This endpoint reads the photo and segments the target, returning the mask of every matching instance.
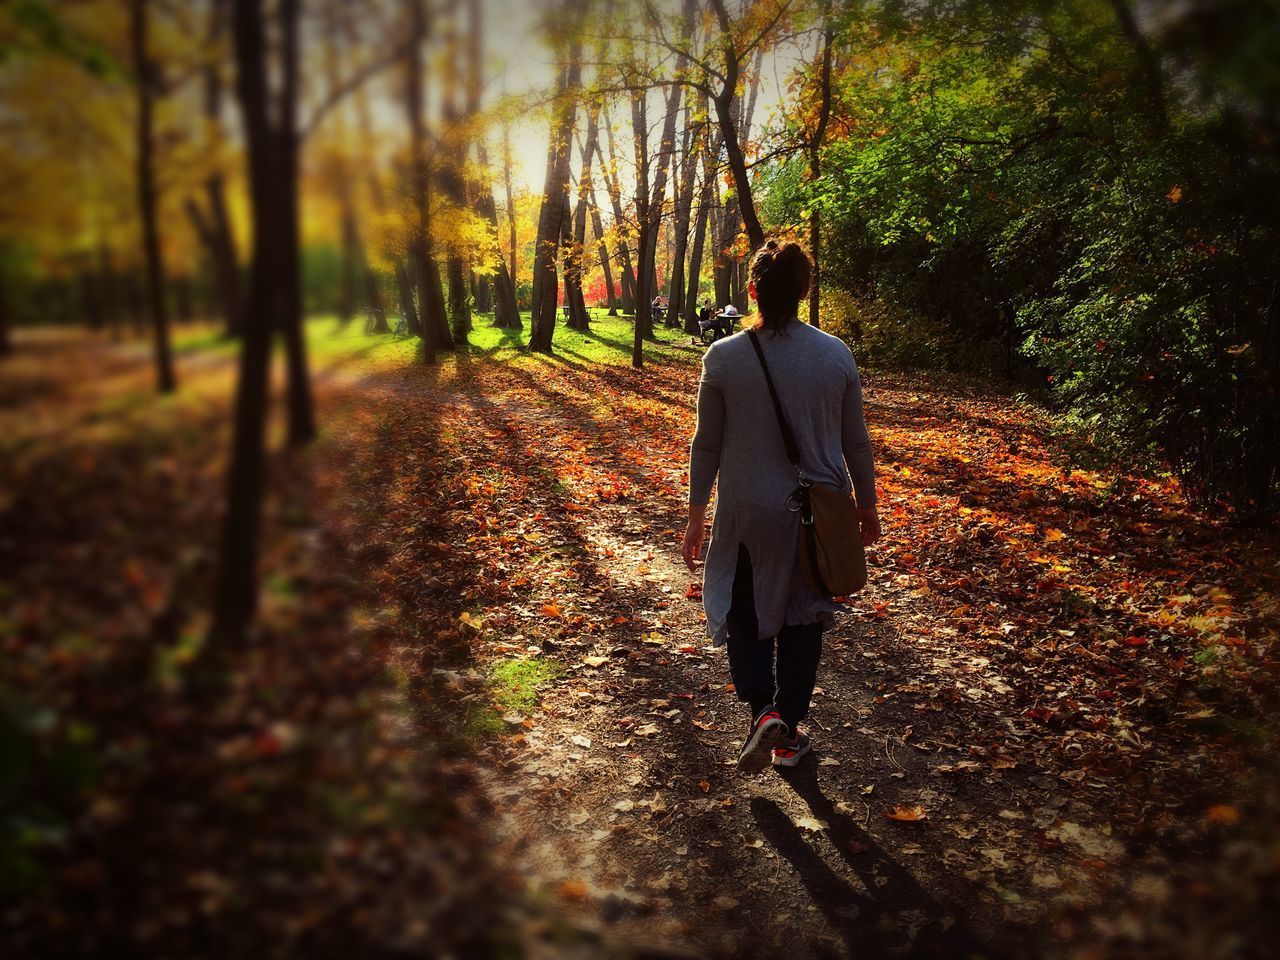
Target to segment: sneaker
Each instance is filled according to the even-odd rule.
[[[787,728],[776,708],[771,705],[762,710],[755,720],[741,750],[737,764],[739,769],[744,772],[761,772],[769,766],[771,751],[786,736]]]
[[[798,731],[794,737],[783,739],[773,748],[772,765],[779,767],[793,767],[797,765],[802,757],[812,750],[812,739],[802,731]]]

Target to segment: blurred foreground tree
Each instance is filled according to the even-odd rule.
[[[209,652],[217,658],[224,647],[243,644],[256,612],[258,595],[257,564],[264,476],[264,437],[267,407],[267,379],[271,337],[280,311],[287,310],[290,291],[279,284],[280,273],[287,267],[289,234],[297,229],[290,221],[297,209],[288,199],[295,185],[287,181],[297,173],[287,156],[291,149],[291,112],[271,117],[267,76],[267,54],[262,0],[234,0],[233,31],[237,71],[237,92],[243,117],[248,161],[253,240],[249,294],[246,307],[235,402],[233,450],[227,476],[227,506],[223,524]],[[288,34],[296,27],[296,0],[282,0],[280,27]],[[283,66],[287,74],[296,63],[286,42]]]
[[[144,240],[147,281],[148,312],[152,323],[158,386],[161,393],[173,392],[177,385],[172,355],[157,214],[156,184],[154,169],[153,116],[154,100],[157,95],[158,79],[148,51],[149,0],[130,0],[130,42],[137,94],[136,149],[137,187]]]

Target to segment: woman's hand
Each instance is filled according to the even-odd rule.
[[[683,541],[682,553],[685,564],[691,571],[696,568],[695,563],[700,558],[705,536],[705,506],[690,505],[690,514]]]
[[[857,514],[864,546],[872,544],[880,538],[881,530],[879,518],[875,506],[864,509],[858,509]]]

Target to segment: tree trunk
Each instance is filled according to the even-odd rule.
[[[258,543],[264,480],[264,439],[267,408],[268,365],[274,313],[282,307],[277,285],[286,230],[283,175],[287,166],[277,154],[280,140],[270,130],[267,109],[267,88],[261,0],[235,0],[233,33],[238,71],[237,90],[244,118],[254,239],[249,297],[246,309],[235,401],[234,436],[227,478],[227,507],[223,520],[214,607],[209,646],[215,658],[227,647],[243,645],[256,612]]]
[[[724,82],[722,89],[712,98],[717,120],[721,129],[729,167],[734,179],[737,205],[752,248],[756,249],[763,245],[765,237],[754,204],[750,180],[747,170],[738,127],[739,118],[733,108],[741,69],[738,52],[734,47],[732,25],[723,0],[710,0],[721,27],[721,46],[724,56],[723,74]],[[754,107],[755,92],[751,96],[751,106]],[[758,68],[754,76],[758,81]]]
[[[414,336],[422,337],[422,329],[414,303],[414,284],[409,275],[409,271],[401,260],[396,259],[395,272],[401,307],[401,312],[404,320],[406,332]]]
[[[606,133],[611,163],[606,163],[601,145],[597,140],[597,153],[605,177],[606,191],[609,195],[614,216],[614,226],[620,232],[625,221],[621,200],[621,189],[616,167],[617,154],[608,111],[604,110],[604,116]],[[635,311],[636,297],[635,274],[630,253],[629,245],[625,237],[619,232],[618,253],[620,258],[619,267],[621,274],[621,308],[624,313]]]
[[[451,332],[455,344],[466,343],[472,326],[470,293],[468,288],[466,267],[458,254],[450,254],[447,263],[448,287],[448,307],[451,325]]]
[[[336,150],[333,158],[340,227],[340,257],[339,272],[338,329],[344,329],[355,318],[356,308],[357,275],[364,261],[360,245],[352,183],[345,155]],[[331,0],[324,6],[325,34],[325,68],[328,97],[335,98],[340,96],[339,64],[342,55],[339,7],[336,0]],[[345,125],[341,131],[345,138]]]
[[[493,307],[494,315],[493,326],[503,329],[521,330],[524,326],[518,310],[514,283],[506,262],[499,251],[497,269],[492,279]],[[486,183],[478,193],[478,206],[497,234],[498,225],[496,205],[491,188]],[[488,154],[483,142],[477,142],[478,155],[481,166],[488,167]],[[508,191],[510,186],[508,165],[506,172]]]
[[[713,264],[713,294],[717,308],[730,304],[730,292],[729,257],[726,249],[733,236],[737,220],[736,210],[732,206],[732,198],[721,199],[720,181],[718,176],[713,179],[713,200],[716,211],[719,215],[712,222]]]
[[[386,315],[386,302],[382,279],[372,265],[362,242],[357,235],[357,247],[360,257],[360,264],[370,317],[368,333],[383,334],[391,332]],[[354,91],[357,126],[363,141],[372,141],[373,135],[364,88],[360,86]],[[385,209],[382,187],[376,168],[371,165],[367,168],[367,182],[374,216],[380,215]],[[343,22],[347,43],[353,47],[357,41],[353,19],[348,17]],[[401,280],[402,270],[397,269],[397,285]],[[333,0],[335,7],[340,0]]]
[[[517,221],[512,192],[510,134],[509,125],[504,125],[504,147],[503,168],[506,208],[508,217],[510,252],[509,273],[513,288],[518,284],[517,233]],[[520,328],[522,324],[517,314],[516,328]]]
[[[137,185],[146,263],[148,306],[153,332],[158,387],[161,393],[171,393],[177,386],[170,342],[168,313],[164,292],[163,266],[159,241],[154,163],[153,111],[155,91],[154,67],[148,54],[148,0],[130,0],[130,37],[136,84],[138,114],[136,132],[137,150],[136,165]]]
[[[643,299],[647,315],[644,332],[646,339],[654,339],[654,324],[657,318],[653,316],[650,307],[658,288],[658,280],[656,259],[670,159],[674,153],[675,129],[679,114],[679,101],[682,87],[673,83],[667,102],[661,141],[656,158],[656,167],[651,196],[644,213],[646,222],[645,243],[641,245],[641,267],[645,275],[645,282],[637,281],[638,289],[645,291]]]
[[[422,53],[421,47],[427,36],[427,22],[422,0],[406,0],[411,39],[406,57],[406,106],[410,128],[412,193],[417,216],[416,233],[410,245],[410,255],[417,286],[420,314],[417,318],[421,332],[424,362],[433,365],[448,333],[442,289],[437,268],[433,260],[430,227],[430,174],[426,154]]]
[[[638,244],[635,315],[633,337],[632,366],[638,369],[643,366],[643,340],[652,337],[651,304],[646,294],[651,284],[650,271],[654,260],[648,255],[655,227],[650,212],[647,107],[645,91],[641,90],[638,95],[633,95],[631,106],[636,179],[634,200],[638,230]]]
[[[281,44],[280,126],[277,134],[282,196],[282,269],[279,277],[283,298],[280,314],[286,355],[287,442],[292,447],[304,446],[315,438],[316,428],[306,352],[301,275],[300,197],[299,158],[300,141],[296,120],[298,97],[298,42],[299,0],[281,0],[277,14]]]
[[[685,321],[685,331],[696,336],[700,331],[697,317],[700,282],[708,224],[715,195],[715,181],[720,145],[719,136],[712,136],[710,124],[703,124],[701,130],[702,181],[700,188],[693,243],[689,259]],[[707,106],[705,95],[703,101],[704,112]]]
[[[445,69],[441,103],[445,147],[438,168],[438,179],[442,195],[459,213],[467,208],[468,204],[461,166],[464,162],[469,150],[464,138],[466,116],[458,107],[459,84],[455,81],[458,73],[456,69]],[[466,343],[472,327],[470,291],[468,281],[469,270],[454,246],[446,258],[446,270],[448,281],[448,308],[452,337],[455,343]],[[452,17],[446,26],[445,48],[456,48],[457,26]]]
[[[366,299],[370,313],[370,317],[367,327],[367,332],[371,334],[386,334],[391,332],[387,319],[383,292],[376,273],[371,269],[362,257],[362,272],[364,280]]]
[[[831,20],[831,0],[825,0],[823,12],[823,42],[818,81],[818,93],[820,101],[818,121],[809,141],[809,166],[810,182],[816,184],[820,175],[821,149],[831,110],[831,66],[833,31]],[[810,281],[809,302],[809,323],[816,328],[820,328],[821,222],[819,213],[815,206],[810,215],[809,232],[810,255],[813,265]]]
[[[693,195],[699,154],[690,150],[700,137],[700,131],[690,127],[691,105],[686,100],[684,128],[680,158],[674,228],[674,247],[671,258],[671,282],[669,296],[667,323],[671,326],[681,326],[681,314],[686,305],[685,274],[685,259],[688,245]]]
[[[205,191],[209,198],[210,218],[206,218],[203,210],[194,198],[188,198],[185,207],[197,235],[206,248],[213,271],[215,295],[224,317],[224,335],[229,338],[238,337],[242,326],[241,315],[243,310],[237,261],[226,208],[222,177],[219,173],[208,178],[205,183]]]
[[[226,200],[225,179],[221,170],[216,170],[206,178],[204,186],[208,202],[209,248],[214,267],[219,300],[224,314],[226,336],[239,337],[242,326],[243,300],[237,252]],[[221,71],[217,62],[211,62],[205,69],[205,117],[216,137],[215,144],[221,146],[223,134],[222,122],[223,86]],[[228,0],[212,0],[209,29],[210,46],[216,45],[225,28]]]
[[[571,42],[558,89],[559,96],[552,122],[547,165],[534,258],[534,313],[528,349],[539,352],[551,352],[558,303],[556,270],[557,252],[565,213],[569,176],[571,136],[576,114],[576,100],[581,70],[580,43],[576,39]],[[568,8],[570,19],[574,21],[582,6],[581,0],[571,0]]]
[[[589,191],[588,198],[594,233],[598,243],[598,253],[604,276],[609,316],[618,316],[618,301],[613,278],[609,252],[605,241],[602,220],[597,206],[594,200],[594,191]]]
[[[581,166],[578,181],[577,205],[573,220],[572,238],[565,269],[566,299],[570,308],[568,324],[572,329],[583,331],[589,330],[589,319],[582,287],[586,256],[586,227],[589,196],[592,190],[592,161],[598,136],[598,117],[595,109],[590,109],[588,113],[586,142],[580,145]]]

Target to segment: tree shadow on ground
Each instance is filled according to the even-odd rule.
[[[805,838],[805,834],[773,801],[758,796],[751,801],[752,814],[763,835],[793,867],[815,905],[830,925],[839,931],[851,956],[892,954],[919,958],[964,956],[993,958],[997,955],[978,943],[952,910],[927,891],[864,830],[823,792],[816,761],[810,756],[796,768],[777,771],[825,827],[824,835],[860,886],[840,877]]]

